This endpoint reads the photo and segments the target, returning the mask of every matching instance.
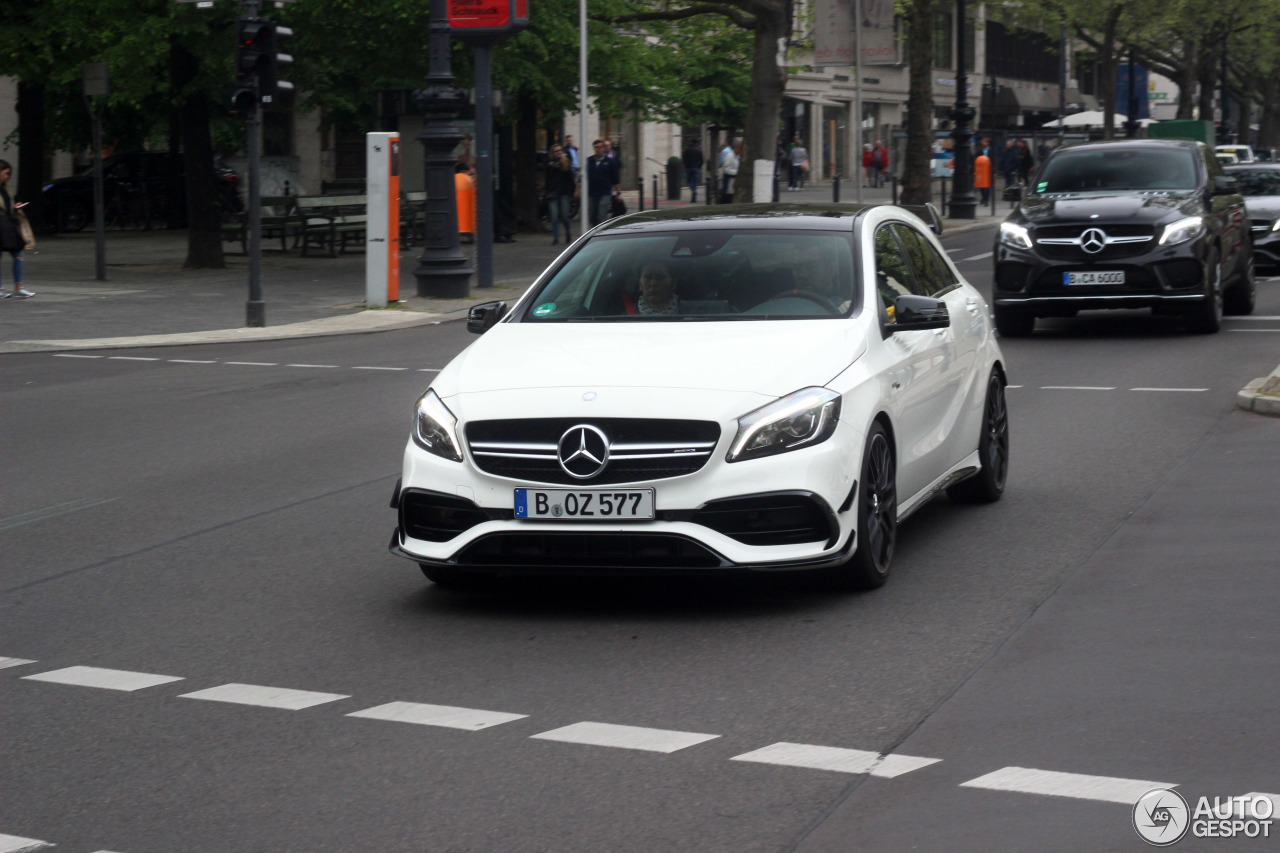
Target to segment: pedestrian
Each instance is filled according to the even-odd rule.
[[[617,160],[606,155],[605,139],[596,139],[592,145],[594,154],[586,161],[588,198],[590,222],[594,226],[612,217],[612,199],[620,195],[620,170]]]
[[[552,244],[557,246],[562,223],[565,236],[565,244],[571,243],[571,211],[572,199],[577,187],[570,161],[560,145],[552,144],[545,173],[545,193],[553,234]]]
[[[784,173],[788,173],[789,169],[789,155],[787,147],[783,144],[783,140],[781,136],[776,137],[775,162],[775,167],[774,174],[775,180]]]
[[[876,140],[872,152],[872,164],[874,175],[874,185],[876,188],[883,186],[884,176],[889,167],[889,153],[887,148],[883,144],[881,140]]]
[[[720,203],[731,203],[733,194],[733,183],[739,171],[741,152],[741,140],[737,140],[733,145],[726,144],[719,157],[719,169],[721,176]]]
[[[1018,138],[1016,147],[1018,159],[1018,165],[1017,170],[1019,182],[1024,185],[1028,183],[1030,174],[1034,167],[1034,159],[1030,147],[1024,138]]]
[[[563,150],[568,157],[575,179],[579,177],[580,163],[578,149],[574,142],[574,137],[569,134],[565,134]]]
[[[612,141],[607,138],[604,138],[604,142],[605,156],[613,160],[617,163],[620,175],[622,167],[622,162],[620,154],[614,148]]]
[[[1019,154],[1013,139],[1008,139],[1005,143],[1005,148],[1001,154],[999,166],[1000,173],[1004,176],[1006,189],[1016,184],[1019,166]]]
[[[23,251],[35,248],[35,243],[32,230],[22,208],[26,206],[26,202],[17,202],[8,192],[8,182],[12,173],[11,163],[0,159],[0,251],[6,251],[11,255],[14,286],[12,294],[3,290],[3,283],[0,279],[0,298],[29,298],[36,295],[22,286],[23,276]]]
[[[985,205],[990,201],[992,182],[992,167],[990,157],[985,153],[985,149],[980,149],[980,152],[974,163],[974,187],[980,191],[980,204]]]
[[[789,191],[799,191],[803,185],[805,174],[808,169],[809,156],[800,136],[796,135],[789,153],[790,168]]]
[[[686,183],[690,190],[691,195],[690,199],[691,203],[697,203],[697,192],[701,176],[701,172],[705,159],[701,147],[700,139],[694,138],[682,153],[682,161],[685,172]]]
[[[874,169],[872,161],[872,145],[869,143],[864,143],[863,147],[862,162],[864,173],[864,187],[872,187],[874,180]]]

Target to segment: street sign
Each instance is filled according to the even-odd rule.
[[[447,0],[448,21],[452,36],[466,43],[492,45],[513,35],[529,25],[528,0]]]
[[[109,94],[109,74],[108,63],[104,62],[86,63],[83,67],[83,79],[84,95],[89,96],[105,96]]]

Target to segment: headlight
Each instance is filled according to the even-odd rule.
[[[431,453],[453,461],[462,461],[455,429],[457,420],[431,388],[424,395],[417,401],[415,409],[416,414],[413,435],[414,441]]]
[[[1166,226],[1159,241],[1160,245],[1172,245],[1196,238],[1203,234],[1205,230],[1203,217],[1195,216],[1179,220]]]
[[[803,389],[738,418],[738,430],[727,457],[728,463],[777,454],[821,443],[833,434],[839,419],[841,400],[839,395],[825,388],[813,387]]]
[[[1280,218],[1278,218],[1273,224],[1270,230],[1274,232],[1280,231]]]
[[[1032,249],[1032,243],[1027,229],[1019,224],[1005,222],[1000,225],[999,236],[999,241],[1003,244],[1025,249]]]

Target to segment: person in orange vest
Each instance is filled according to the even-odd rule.
[[[989,156],[983,150],[974,161],[974,187],[980,191],[980,204],[984,205],[989,204],[992,184],[992,164]]]
[[[471,173],[471,167],[461,162],[455,166],[455,191],[459,233],[465,238],[462,242],[473,243],[476,230],[476,192],[474,180]]]

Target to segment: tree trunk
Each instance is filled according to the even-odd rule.
[[[179,104],[179,111],[184,157],[188,228],[188,255],[184,263],[184,269],[225,268],[220,228],[220,205],[213,169],[213,152],[209,123],[209,102],[205,92],[192,92]],[[183,91],[199,72],[199,59],[179,44],[172,53],[174,75],[171,84],[174,92]]]
[[[1184,50],[1185,62],[1178,67],[1180,72],[1174,81],[1179,88],[1179,100],[1176,118],[1180,120],[1190,120],[1194,118],[1196,73],[1200,53],[1199,45],[1195,40],[1187,39],[1184,43]]]
[[[515,208],[522,225],[530,230],[536,230],[539,219],[537,185],[538,176],[537,147],[538,107],[533,96],[523,91],[517,96],[516,151],[516,171]]]
[[[774,162],[783,94],[786,78],[785,71],[777,63],[780,39],[785,39],[789,35],[791,26],[789,4],[770,3],[756,8],[751,86],[739,171],[734,183],[735,201],[752,202],[754,197],[754,160],[763,159]]]
[[[1116,84],[1118,57],[1116,46],[1116,36],[1119,20],[1123,12],[1123,6],[1114,6],[1107,15],[1100,52],[1100,88],[1104,99],[1103,138],[1107,140],[1114,138],[1114,122],[1116,111]]]
[[[1218,61],[1216,52],[1202,45],[1198,70],[1199,82],[1199,95],[1198,104],[1200,120],[1213,122],[1215,99],[1217,94],[1216,87]]]
[[[1277,103],[1280,103],[1280,72],[1273,74],[1269,77],[1259,81],[1258,85],[1261,95],[1258,142],[1260,147],[1269,148],[1280,146],[1280,115],[1277,111]]]
[[[903,188],[901,203],[909,205],[923,205],[930,201],[932,187],[933,41],[934,0],[913,0],[907,14],[907,47],[909,62],[909,82],[906,149],[903,164]]]
[[[45,88],[43,83],[19,81],[17,107],[18,117],[18,184],[15,197],[28,203],[26,216],[33,229],[41,233],[49,233],[43,202],[45,131]]]

